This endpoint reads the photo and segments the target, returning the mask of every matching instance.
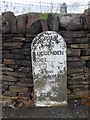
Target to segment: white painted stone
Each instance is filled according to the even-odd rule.
[[[66,60],[67,62],[66,55],[66,44],[62,36],[53,31],[46,31],[41,33],[35,37],[32,43],[31,51],[32,57],[32,68],[33,72],[34,90],[35,102],[35,106],[56,106],[63,105],[67,103],[67,65]]]

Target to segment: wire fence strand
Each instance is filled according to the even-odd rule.
[[[61,3],[54,3],[50,2],[52,3],[44,2],[39,2],[31,3],[31,1],[28,5],[28,3],[23,4],[25,3],[18,3],[12,2],[0,1],[0,6],[1,4],[0,9],[0,13],[8,11],[10,11],[14,12],[15,16],[16,15],[22,14],[30,12],[46,13],[52,13],[50,12],[56,13],[60,13],[60,9]],[[87,10],[88,5],[87,7],[87,4],[82,4],[78,2],[75,2],[75,3],[67,5],[67,11],[71,13],[82,13],[86,8]]]

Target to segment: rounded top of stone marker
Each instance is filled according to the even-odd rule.
[[[55,41],[57,44],[62,42],[63,44],[63,42],[66,43],[61,35],[54,31],[45,31],[43,32],[42,32],[35,37],[32,42],[32,43],[31,47],[32,49],[35,44],[44,43],[45,40],[49,40],[47,41],[50,42]]]

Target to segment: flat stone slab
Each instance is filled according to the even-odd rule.
[[[32,57],[32,66],[33,74],[34,88],[35,106],[57,106],[66,105],[67,103],[67,71],[66,54],[66,44],[62,36],[53,31],[46,31],[41,33],[35,37],[32,43],[31,51]]]

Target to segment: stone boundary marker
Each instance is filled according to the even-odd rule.
[[[34,92],[35,102],[35,106],[58,106],[67,104],[67,75],[66,50],[66,44],[62,36],[53,31],[45,31],[47,32],[43,32],[37,35],[33,40],[31,48],[32,60],[33,79],[34,83]]]

